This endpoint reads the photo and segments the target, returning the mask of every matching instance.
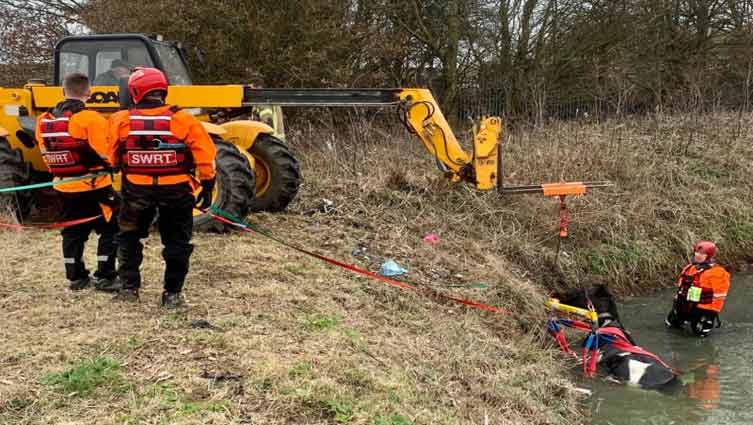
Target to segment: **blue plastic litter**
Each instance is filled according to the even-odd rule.
[[[386,261],[381,265],[379,273],[384,276],[391,277],[395,276],[399,276],[407,273],[407,270],[402,267],[393,260],[390,259]]]

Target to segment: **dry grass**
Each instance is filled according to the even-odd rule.
[[[750,115],[720,114],[714,115],[662,116],[613,120],[601,123],[557,122],[541,128],[519,128],[508,130],[504,155],[506,185],[572,180],[613,180],[615,188],[593,190],[587,197],[568,199],[572,214],[571,237],[562,243],[560,256],[556,255],[557,202],[537,195],[518,195],[501,198],[495,193],[478,193],[467,185],[448,185],[421,146],[401,129],[385,131],[352,119],[347,128],[360,136],[337,138],[320,133],[299,134],[297,139],[308,181],[301,202],[306,206],[322,198],[332,199],[337,207],[334,217],[325,218],[325,223],[352,223],[359,238],[372,239],[378,253],[391,252],[415,263],[410,266],[426,269],[443,262],[453,271],[429,277],[446,279],[458,272],[465,275],[471,270],[486,272],[490,258],[505,258],[520,272],[547,289],[564,289],[605,282],[622,295],[668,285],[689,254],[689,247],[700,237],[717,241],[721,251],[720,259],[733,267],[750,260],[753,238],[753,119]],[[452,259],[414,252],[414,239],[431,230],[443,238]],[[396,234],[412,238],[391,237]]]
[[[578,420],[577,403],[554,352],[541,350],[541,328],[524,335],[517,320],[442,304],[334,270],[259,237],[240,235],[198,235],[187,292],[192,308],[185,313],[168,313],[157,307],[161,267],[158,238],[152,237],[146,246],[145,287],[139,305],[113,304],[108,295],[88,290],[74,294],[65,288],[58,250],[59,236],[51,231],[1,232],[0,267],[5,271],[0,293],[0,309],[4,318],[0,334],[5,344],[0,357],[0,423],[17,424],[218,424],[235,423],[344,424],[571,423]],[[257,217],[259,221],[277,232],[341,257],[349,250],[350,239],[337,240],[340,230],[321,223],[320,218],[291,215]],[[466,290],[461,293],[510,305],[510,301],[492,295],[500,291],[515,293],[516,279],[504,269],[487,278],[491,291]],[[203,319],[219,329],[196,329],[191,324]],[[439,257],[453,257],[446,248],[436,248]]]

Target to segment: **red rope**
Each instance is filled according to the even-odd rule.
[[[328,263],[350,271],[404,290],[420,292],[428,292],[413,285],[380,275],[358,267],[354,265],[345,263],[299,247],[288,243],[269,235],[256,231],[258,233],[294,250]],[[430,291],[430,295],[445,299],[462,305],[481,310],[497,313],[508,313],[505,309],[479,302],[455,297],[434,291]],[[212,213],[212,217],[216,220],[236,227],[240,230],[249,233],[256,233],[244,224],[237,223],[228,219]]]
[[[97,216],[67,221],[51,223],[34,223],[27,225],[4,223],[0,222],[0,227],[18,230],[39,229],[58,229],[70,227],[90,222],[98,219],[102,217],[102,215],[97,215]]]

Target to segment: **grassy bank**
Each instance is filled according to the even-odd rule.
[[[511,311],[507,316],[478,312],[403,291],[336,270],[255,235],[198,235],[187,292],[192,308],[184,314],[166,313],[157,308],[161,267],[159,239],[154,235],[147,245],[144,299],[136,306],[112,304],[108,296],[90,291],[72,293],[65,290],[55,232],[0,232],[0,269],[5,271],[0,293],[0,307],[5,319],[0,336],[6,342],[0,356],[0,423],[26,424],[69,423],[337,423],[348,424],[583,423],[565,364],[556,351],[544,349],[542,302],[547,291],[604,281],[623,295],[667,285],[686,257],[689,244],[700,237],[718,240],[724,262],[744,262],[753,242],[750,117],[720,116],[659,117],[601,123],[554,123],[544,128],[519,128],[509,131],[505,156],[508,184],[568,179],[613,180],[617,186],[569,201],[573,211],[572,235],[556,258],[557,203],[535,195],[505,198],[446,182],[420,144],[400,129],[385,129],[354,119],[345,130],[293,129],[290,142],[301,159],[306,183],[286,214],[259,214],[252,219],[282,238],[373,270],[390,257],[409,270],[407,278],[422,286],[502,306]],[[440,236],[438,245],[424,244],[422,237],[430,232]]]
[[[610,180],[616,184],[613,188],[593,190],[588,196],[568,199],[572,214],[571,237],[561,244],[561,255],[557,256],[558,202],[538,195],[517,195],[501,198],[495,193],[479,193],[466,185],[448,186],[421,145],[399,130],[386,132],[367,125],[350,125],[351,134],[338,137],[313,133],[299,135],[308,181],[301,200],[293,209],[301,211],[320,198],[332,199],[337,207],[333,215],[340,221],[371,223],[365,230],[355,232],[360,238],[373,239],[381,252],[398,252],[406,258],[416,258],[416,266],[444,260],[413,255],[413,241],[389,237],[394,234],[418,236],[430,231],[440,234],[453,255],[446,259],[449,268],[479,270],[492,259],[505,258],[518,272],[546,288],[563,289],[604,282],[621,294],[635,293],[669,285],[689,255],[690,246],[700,238],[716,240],[720,249],[720,260],[733,267],[748,261],[753,243],[753,118],[749,115],[719,114],[705,115],[634,117],[597,123],[557,122],[541,128],[508,128],[504,157],[506,185],[561,181]]]

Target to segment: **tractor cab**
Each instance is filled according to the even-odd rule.
[[[54,86],[60,86],[65,76],[71,73],[82,73],[88,76],[94,86],[118,86],[120,78],[127,77],[137,67],[152,67],[160,69],[166,74],[170,85],[191,85],[192,81],[183,50],[180,43],[163,41],[161,35],[150,36],[139,34],[108,34],[65,37],[58,42],[55,48]]]

